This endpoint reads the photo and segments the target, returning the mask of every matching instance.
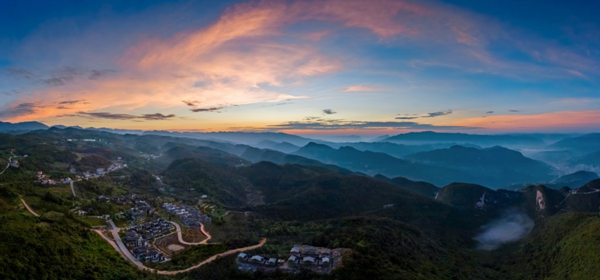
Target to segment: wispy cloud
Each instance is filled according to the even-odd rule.
[[[74,82],[78,78],[87,76],[87,79],[96,80],[116,71],[114,70],[88,70],[66,66],[50,70],[48,75],[44,75],[22,68],[7,68],[6,71],[8,75],[15,78],[28,80],[35,84],[37,84],[52,87],[57,87],[66,85],[66,84]]]
[[[453,113],[453,111],[451,110],[446,110],[444,111],[440,111],[428,113],[426,114],[428,115],[422,117],[426,118],[432,118],[442,116],[448,115]]]
[[[105,112],[78,112],[77,114],[85,117],[105,119],[120,120],[144,120],[148,121],[163,120],[167,120],[172,119],[176,117],[174,114],[164,115],[160,113],[148,114],[139,115],[125,114],[117,114]]]
[[[186,105],[192,107],[199,105],[200,103],[199,101],[189,100],[183,100],[182,102]]]
[[[88,79],[93,80],[97,80],[105,77],[113,73],[116,73],[116,70],[106,69],[102,70],[91,70],[91,71],[88,76]]]
[[[68,101],[63,101],[58,103],[58,104],[63,105],[67,105],[76,104],[82,102],[82,100],[70,100]]]
[[[333,130],[356,129],[380,129],[384,128],[405,129],[433,129],[456,130],[473,129],[476,127],[454,126],[438,126],[430,124],[425,124],[414,122],[409,122],[403,121],[399,122],[393,121],[352,121],[340,119],[325,119],[317,117],[308,117],[301,121],[292,121],[274,125],[269,125],[268,128],[282,130]]]
[[[213,112],[218,111],[226,107],[210,107],[208,108],[195,108],[189,109],[193,112]]]
[[[354,86],[350,86],[343,89],[344,92],[366,92],[383,91],[387,91],[388,89],[380,87],[364,85],[352,85]]]
[[[329,115],[335,114],[338,112],[336,112],[331,109],[325,109],[324,108],[323,113]]]
[[[445,111],[440,111],[432,112],[424,114],[400,114],[394,119],[403,120],[408,120],[420,118],[432,118],[449,115],[453,113],[453,110],[443,110]]]
[[[402,120],[410,120],[420,118],[417,116],[398,116],[400,117],[395,117],[395,119]]]

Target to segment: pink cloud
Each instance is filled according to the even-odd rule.
[[[344,92],[367,92],[380,91],[384,91],[388,90],[388,89],[380,87],[364,85],[352,85],[354,86],[350,86],[343,89]]]
[[[302,37],[303,39],[315,42],[321,41],[320,40],[331,33],[331,32],[326,30],[324,31],[312,32],[302,35]]]

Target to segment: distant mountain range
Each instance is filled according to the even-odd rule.
[[[417,163],[452,169],[457,169],[477,177],[477,183],[482,184],[496,188],[506,187],[511,181],[516,182],[526,182],[530,183],[543,182],[556,178],[556,170],[551,166],[542,162],[531,159],[524,156],[519,152],[502,147],[497,146],[484,149],[480,149],[458,146],[454,146],[447,149],[441,149],[413,154],[404,158]]]
[[[600,133],[593,133],[587,134],[582,136],[564,139],[557,142],[550,146],[551,148],[560,149],[564,149],[571,150],[579,152],[583,154],[596,152],[600,152]]]
[[[359,142],[351,143],[345,142],[347,143],[327,143],[327,145],[333,148],[347,147],[351,147],[357,150],[364,151],[369,151],[381,153],[385,153],[394,157],[401,158],[407,155],[419,152],[428,151],[442,148],[446,148],[452,145],[448,143],[436,144],[414,145],[409,145],[399,144],[388,142]]]
[[[494,146],[498,145],[510,147],[538,147],[547,145],[541,139],[526,135],[482,135],[458,133],[440,133],[429,131],[424,132],[414,132],[393,136],[380,141],[408,144],[413,144],[416,142],[423,144],[430,143],[456,143],[461,144],[465,143],[483,146]]]
[[[266,140],[276,142],[287,142],[299,146],[305,145],[314,140],[290,134],[269,132],[262,132],[258,133],[256,132],[179,132],[157,131],[145,131],[144,135],[159,135],[175,137],[182,137],[209,140],[215,140],[241,144],[254,145]]]
[[[287,142],[281,142],[281,143],[273,141],[268,140],[264,140],[255,145],[257,148],[268,149],[279,151],[285,153],[291,153],[296,151],[301,147]]]
[[[500,147],[481,149],[458,146],[413,154],[400,159],[387,154],[368,151],[360,151],[351,147],[332,148],[322,144],[310,143],[293,154],[320,161],[327,164],[331,164],[372,175],[380,174],[390,177],[395,177],[399,176],[414,180],[431,182],[437,185],[444,185],[454,182],[463,182],[476,183],[496,188],[502,188],[517,182],[526,183],[547,182],[556,178],[556,170],[547,164],[524,157],[521,153],[508,149]]]
[[[42,129],[47,129],[50,128],[46,125],[39,122],[23,122],[19,123],[1,122],[0,120],[0,132],[23,132]]]

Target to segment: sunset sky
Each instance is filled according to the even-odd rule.
[[[600,1],[503,1],[303,0],[293,1],[62,1],[0,0],[0,120],[12,122],[39,121],[49,125],[59,124],[128,129],[198,131],[277,131],[299,134],[392,134],[425,130],[482,133],[526,132],[600,132]]]

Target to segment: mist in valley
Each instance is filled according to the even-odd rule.
[[[503,245],[519,241],[528,236],[534,226],[534,221],[525,213],[514,210],[509,210],[503,214],[500,218],[494,220],[482,227],[482,232],[474,238],[478,243],[477,248],[481,250],[490,251],[497,249]]]

